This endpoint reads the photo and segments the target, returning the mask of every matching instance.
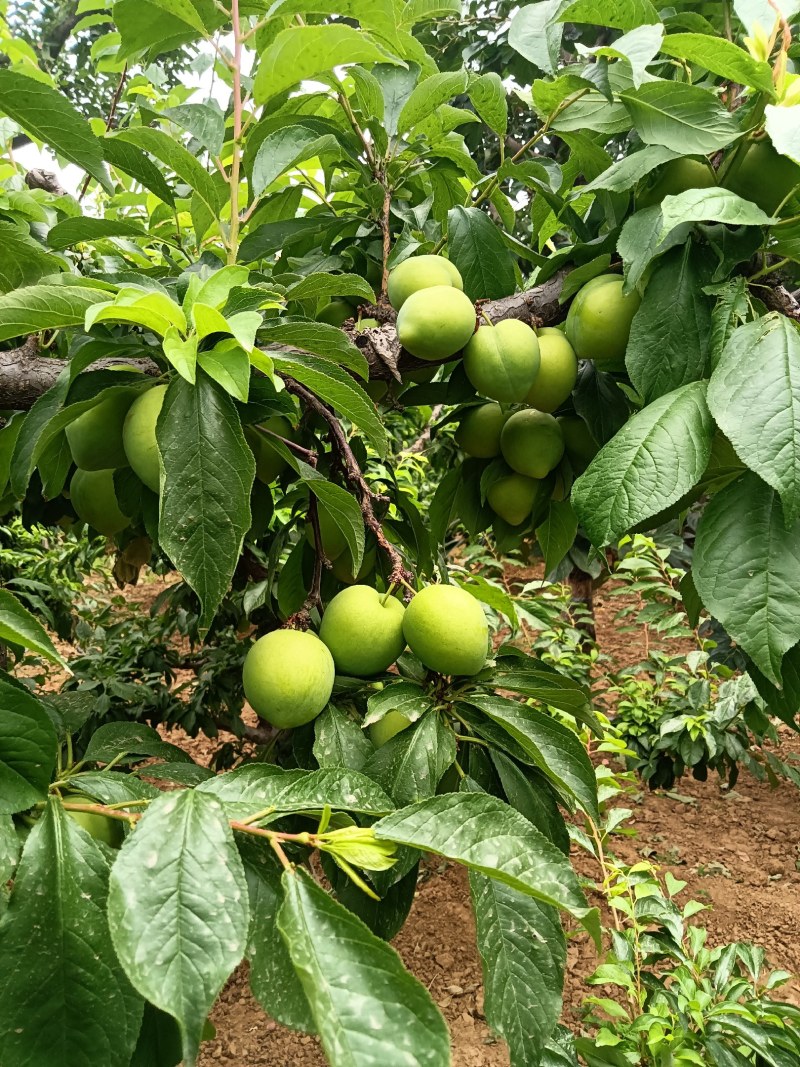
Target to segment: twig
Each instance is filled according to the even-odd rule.
[[[127,63],[123,68],[114,94],[111,103],[105,124],[106,131],[110,130],[114,120],[127,76]],[[87,191],[91,180],[91,175],[87,173],[78,195],[78,202],[81,202]]]
[[[314,411],[328,424],[331,441],[341,463],[345,477],[355,489],[365,525],[374,535],[379,545],[391,562],[390,583],[401,584],[412,583],[415,577],[405,566],[399,552],[387,539],[380,521],[374,513],[374,502],[381,502],[385,499],[374,493],[366,481],[341,425],[332,410],[303,385],[290,377],[285,377],[284,382],[287,391],[298,397],[306,407]]]

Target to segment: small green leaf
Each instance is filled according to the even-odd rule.
[[[704,189],[691,189],[677,195],[665,197],[661,204],[662,218],[662,227],[659,239],[664,240],[674,228],[684,223],[695,222],[718,222],[734,226],[766,226],[779,220],[767,214],[754,204],[729,190],[720,188],[708,188]]]
[[[143,1004],[123,972],[113,949],[106,909],[108,886],[108,858],[89,834],[66,815],[58,801],[52,798],[27,840],[0,935],[0,1062],[10,1065],[60,1063],[76,1067],[128,1067],[139,1033]]]
[[[80,216],[65,219],[48,230],[47,243],[51,249],[61,250],[83,242],[92,242],[106,238],[119,236],[128,237],[147,237],[147,233],[139,223],[121,219],[96,218],[88,216]]]
[[[615,192],[624,192],[636,185],[639,181],[658,167],[669,161],[678,157],[681,153],[659,145],[645,147],[624,157],[602,171],[600,175],[585,185],[577,187],[574,191],[575,195],[582,195],[587,192],[603,189]]]
[[[343,488],[329,481],[318,472],[303,463],[298,462],[298,469],[302,479],[324,508],[328,515],[340,530],[345,538],[352,563],[353,572],[357,574],[363,561],[365,542],[365,529],[361,509],[355,498]]]
[[[402,809],[381,820],[373,826],[377,837],[438,854],[503,882],[544,903],[562,908],[583,922],[595,939],[599,934],[597,911],[588,907],[576,875],[564,854],[533,827],[523,816],[495,797],[480,793],[450,793],[437,796]]]
[[[8,589],[0,589],[0,641],[13,643],[29,649],[63,667],[67,667],[66,662],[54,646],[51,639],[39,622],[19,601]]]
[[[340,154],[342,150],[340,144],[332,134],[324,134],[320,136],[312,130],[298,125],[290,125],[274,131],[266,136],[257,150],[252,167],[252,192],[254,197],[260,197],[281,175],[307,160],[313,159],[324,153],[335,153]]]
[[[0,70],[0,111],[16,122],[31,136],[46,143],[51,149],[90,174],[110,193],[112,187],[104,162],[101,144],[92,131],[90,125],[63,94],[44,82],[24,75],[14,70]]]
[[[0,341],[23,336],[46,329],[59,329],[70,326],[82,325],[87,311],[92,305],[108,302],[108,292],[79,286],[64,286],[49,284],[29,286],[0,296]]]
[[[545,574],[551,574],[566,555],[574,541],[578,524],[573,508],[569,500],[551,500],[544,521],[535,529],[536,537],[544,557]]]
[[[198,359],[197,347],[198,339],[196,334],[184,339],[176,327],[170,326],[164,335],[163,342],[163,351],[167,359],[183,378],[193,385],[196,380],[196,371]]]
[[[211,349],[199,352],[197,356],[197,364],[229,394],[245,404],[248,399],[250,380],[250,356],[235,338],[230,338],[220,342]]]
[[[709,460],[713,435],[713,422],[706,403],[706,382],[693,382],[657,399],[630,419],[614,438],[605,445],[573,487],[572,504],[592,543],[601,546],[617,540],[630,529],[675,503],[699,481]]]
[[[780,494],[787,523],[793,523],[800,513],[800,335],[791,320],[776,312],[737,328],[730,337],[709,383],[708,402],[711,413],[743,462]]]
[[[400,134],[410,130],[429,115],[439,106],[446,103],[459,94],[465,91],[467,83],[467,76],[464,70],[434,74],[422,80],[417,84],[405,102],[399,115],[397,127]]]
[[[564,25],[558,21],[558,16],[565,6],[566,0],[545,0],[541,2],[524,5],[514,14],[509,28],[508,39],[509,46],[538,68],[548,74],[555,74],[558,66]]]
[[[659,22],[657,11],[649,0],[576,0],[565,5],[560,15],[561,21],[599,25],[629,31],[641,24],[653,24]]]
[[[255,460],[246,439],[232,398],[201,370],[194,387],[180,377],[173,380],[167,391],[157,425],[157,439],[164,473],[160,498],[159,536],[162,547],[200,599],[202,605],[201,626],[208,627],[229,585],[251,522],[250,495],[255,475]]]
[[[800,521],[796,521],[787,529],[779,498],[774,490],[754,474],[748,473],[710,499],[698,525],[692,571],[695,585],[705,607],[748,654],[770,682],[779,685],[781,680],[781,664],[784,654],[800,640],[800,590],[796,578],[800,564]]]
[[[666,36],[661,47],[662,52],[700,66],[732,82],[757,89],[773,97],[775,91],[770,67],[768,63],[754,59],[740,46],[718,35],[711,37],[702,33],[677,33]]]
[[[462,275],[465,293],[474,301],[481,299],[494,299],[512,294],[517,286],[513,257],[500,232],[485,213],[478,208],[457,206],[448,211],[448,249],[450,258]]]
[[[508,120],[506,96],[506,91],[499,74],[491,72],[471,80],[468,91],[471,102],[482,119],[499,136],[504,137],[507,130]]]
[[[371,304],[375,298],[375,293],[365,279],[353,274],[332,274],[324,272],[317,272],[308,275],[288,288],[285,295],[287,301],[295,300],[318,299],[328,297],[358,297]]]
[[[353,1067],[357,1065],[401,1063],[409,1067],[446,1067],[450,1063],[449,1030],[425,988],[407,972],[393,949],[373,934],[359,919],[331,897],[302,869],[286,871],[282,878],[285,896],[277,923],[309,1003],[319,1036],[331,1067]]]
[[[413,722],[420,718],[432,705],[432,698],[416,683],[406,680],[392,681],[382,689],[370,695],[367,702],[368,711],[364,721],[364,726],[368,726],[380,720],[390,711],[397,711]]]
[[[191,763],[191,757],[180,748],[163,740],[155,730],[145,724],[136,722],[110,722],[102,725],[93,733],[83,757],[86,762],[125,762],[122,758],[130,755],[137,756],[158,756],[169,761]]]
[[[223,147],[225,130],[225,115],[216,103],[205,102],[201,103],[188,103],[164,109],[163,115],[187,131],[206,148],[212,157],[220,155]]]
[[[193,789],[167,794],[152,803],[137,825],[136,832],[128,837],[112,869],[108,905],[109,922],[117,955],[134,987],[154,1005],[174,1017],[181,1028],[184,1060],[194,1066],[205,1020],[222,987],[244,954],[249,926],[248,896],[243,867],[221,804],[216,798]]]
[[[741,132],[735,116],[727,110],[712,92],[697,85],[672,81],[655,81],[621,93],[620,98],[627,109],[639,135],[646,144],[659,144],[683,154],[707,154],[726,147],[740,136]]]
[[[256,103],[261,104],[304,80],[328,73],[338,66],[360,63],[395,63],[400,62],[362,30],[340,24],[293,26],[280,32],[260,58],[253,85],[253,92]]]
[[[0,675],[0,814],[12,814],[26,810],[45,798],[56,762],[57,739],[56,732],[50,717],[42,704],[26,689],[6,676]]]

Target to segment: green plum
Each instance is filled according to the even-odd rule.
[[[124,515],[119,506],[114,486],[114,469],[86,471],[77,468],[72,477],[69,490],[72,504],[78,517],[100,533],[107,536],[112,536],[130,525],[130,517]]]
[[[412,293],[404,303],[398,315],[396,327],[399,341],[407,351],[421,359],[432,361],[443,361],[463,349],[475,330],[475,310],[473,304],[463,292],[451,286],[438,285]]]
[[[395,596],[380,593],[370,586],[356,584],[338,593],[331,601],[324,612],[320,629],[320,637],[330,650],[338,673],[358,677],[368,677],[385,671],[402,652],[406,644],[403,631],[404,606]]]
[[[467,455],[477,458],[494,458],[500,454],[500,441],[501,433],[507,417],[498,403],[488,403],[467,409],[455,433],[455,441]]]
[[[506,403],[522,403],[535,382],[540,369],[540,350],[536,332],[521,320],[509,319],[500,322],[496,325],[481,325],[469,340],[464,351],[464,368],[471,383],[479,393],[494,400]]]
[[[245,696],[259,717],[279,729],[288,729],[302,725],[315,719],[328,703],[332,692],[335,675],[334,661],[326,645],[315,635],[309,632],[282,629],[274,631],[261,638],[252,645],[246,657],[243,670],[243,681]]]
[[[428,669],[444,675],[474,675],[480,671],[486,659],[488,650],[488,626],[484,612],[479,602],[467,592],[458,586],[448,584],[428,586],[416,594],[406,609],[403,624],[405,638],[412,651]]]
[[[160,385],[151,388],[136,398],[127,413],[123,427],[123,439],[124,449],[130,466],[143,483],[154,492],[158,493],[160,489],[160,456],[156,439],[156,425],[168,386]]]
[[[641,303],[641,298],[636,291],[623,295],[623,279],[620,275],[606,274],[593,278],[581,288],[573,299],[566,321],[566,335],[578,358],[593,360],[599,369],[609,371],[625,371],[625,357],[632,321]]]
[[[515,473],[510,473],[490,483],[487,493],[487,500],[492,510],[510,525],[515,526],[522,524],[531,516],[542,482],[536,479]]]
[[[578,371],[578,362],[574,350],[562,331],[556,328],[542,327],[538,333],[540,360],[539,372],[525,399],[526,403],[542,412],[551,413],[559,408],[570,395],[576,383]]]
[[[515,472],[536,479],[545,478],[558,464],[564,454],[564,441],[559,423],[552,415],[532,409],[524,409],[513,414],[506,422],[501,435],[501,448],[504,459]]]
[[[399,264],[389,274],[387,295],[392,306],[399,311],[407,299],[414,293],[433,286],[450,286],[463,291],[463,283],[460,273],[454,265],[444,257],[436,255],[421,255],[410,257]]]
[[[133,393],[125,392],[102,400],[68,425],[65,430],[72,457],[77,467],[88,471],[129,466],[123,443],[123,426],[126,414],[133,401]]]

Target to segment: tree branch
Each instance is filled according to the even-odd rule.
[[[24,179],[27,186],[31,189],[40,189],[58,196],[65,196],[69,195],[67,190],[62,186],[57,176],[54,172],[40,168],[34,168],[27,172]]]
[[[341,425],[332,410],[302,384],[289,377],[284,377],[284,383],[287,391],[298,397],[306,407],[312,410],[327,423],[332,444],[342,465],[345,476],[352,486],[361,509],[365,525],[374,535],[380,548],[385,552],[391,563],[390,584],[412,584],[414,576],[407,569],[397,548],[388,541],[380,521],[375,515],[374,504],[385,499],[375,494],[366,481]]]

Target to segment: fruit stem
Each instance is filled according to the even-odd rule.
[[[392,595],[397,587],[397,583],[392,583],[388,590],[382,598],[380,602],[382,606],[386,606],[385,605],[388,600]]]

